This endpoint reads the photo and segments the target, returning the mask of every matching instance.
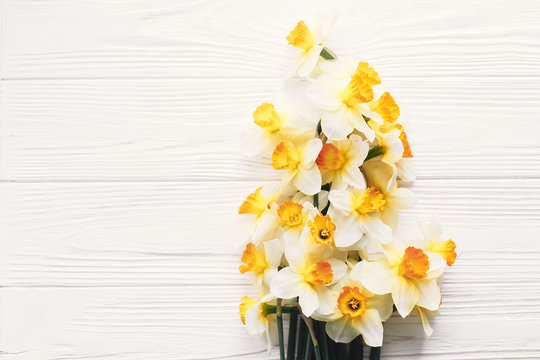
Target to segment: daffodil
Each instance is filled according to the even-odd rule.
[[[406,317],[416,305],[432,311],[438,310],[441,299],[440,289],[436,279],[444,272],[445,261],[440,257],[431,256],[420,248],[397,243],[384,246],[385,257],[372,262],[368,262],[359,270],[357,278],[368,290],[381,295],[391,293],[395,305],[401,317]]]
[[[298,297],[300,306],[303,312],[306,316],[310,316],[316,310],[322,314],[327,314],[333,311],[334,303],[334,299],[331,292],[328,287],[338,281],[345,275],[347,268],[346,262],[333,258],[327,258],[320,254],[318,255],[305,252],[303,247],[297,242],[287,243],[285,256],[288,262],[289,266],[282,269],[273,277],[270,290],[273,295],[279,298],[289,299]]]
[[[336,14],[337,13],[333,12],[317,22],[313,27],[309,28],[303,20],[298,23],[286,38],[289,44],[301,50],[302,50],[297,56],[294,63],[295,72],[302,78],[308,77],[313,72],[319,61],[321,52],[325,47],[324,42],[333,24]]]
[[[335,243],[337,247],[345,248],[356,244],[358,248],[362,248],[367,240],[364,234],[370,239],[382,244],[388,244],[392,239],[392,229],[381,220],[377,214],[383,211],[387,200],[382,192],[372,186],[362,189],[349,188],[344,190],[332,190],[329,195],[329,199],[331,206],[328,212],[335,221],[337,228],[335,234]]]
[[[438,217],[433,213],[430,224],[426,224],[421,222],[420,225],[424,236],[422,240],[419,241],[419,245],[423,248],[432,253],[438,254],[440,256],[445,260],[448,266],[452,266],[456,260],[457,254],[455,250],[457,246],[451,238],[446,239],[441,237],[442,229]]]
[[[251,272],[254,282],[260,291],[267,292],[269,286],[273,277],[277,272],[280,265],[284,250],[282,241],[275,239],[266,241],[257,247],[251,243],[247,244],[242,256],[241,260],[244,264],[238,267],[241,273]]]
[[[375,133],[368,125],[363,115],[372,116],[373,112],[369,110],[367,103],[371,102],[374,97],[372,86],[380,84],[380,80],[377,73],[365,62],[360,62],[355,69],[351,71],[349,62],[334,60],[327,62],[333,64],[325,66],[339,69],[320,75],[307,90],[307,95],[315,105],[321,109],[321,125],[323,133],[331,140],[342,140],[356,129],[361,133],[371,142],[375,139]],[[349,75],[344,77],[344,72]]]
[[[337,342],[348,343],[361,334],[366,344],[373,347],[377,347],[382,345],[383,337],[383,329],[382,322],[387,320],[391,315],[393,307],[392,299],[390,295],[376,295],[365,288],[360,282],[355,279],[355,274],[365,262],[359,262],[350,272],[348,276],[344,276],[341,281],[332,287],[334,294],[335,304],[334,311],[328,315],[323,315],[316,313],[312,316],[319,320],[327,322],[326,327],[326,331],[330,338]]]
[[[308,195],[313,195],[317,193],[321,190],[321,186],[322,180],[320,171],[315,162],[323,144],[319,138],[315,138],[303,143],[294,143],[290,141],[283,141],[277,144],[272,154],[272,166],[278,170],[288,170],[283,179],[285,181],[291,181],[297,189]]]
[[[241,298],[241,302],[239,306],[239,310],[242,323],[245,325],[249,333],[254,336],[259,336],[268,331],[268,321],[264,307],[264,303],[251,298],[247,296]]]
[[[393,167],[383,162],[371,160],[372,161],[365,162],[363,166],[365,171],[367,180],[369,185],[374,187],[381,193],[385,200],[384,208],[378,214],[384,223],[395,229],[398,222],[398,210],[411,208],[416,203],[416,195],[410,189],[399,187],[395,179],[396,175]]]
[[[341,189],[345,188],[349,185],[358,188],[365,188],[366,185],[364,177],[360,170],[360,168],[369,151],[369,144],[358,135],[352,134],[346,139],[335,141],[329,141],[324,144],[316,162],[321,170],[323,180],[323,184],[332,183],[332,189]]]
[[[279,219],[277,213],[277,206],[275,202],[279,195],[276,187],[266,186],[257,189],[247,197],[245,201],[238,207],[238,213],[245,216],[245,221],[241,224],[238,235],[239,243],[242,247],[249,242],[251,242],[256,245],[263,241],[278,237],[281,230],[279,226]]]
[[[307,139],[315,137],[317,125],[320,117],[318,109],[304,96],[306,86],[305,82],[295,79],[291,79],[286,82],[284,87],[280,93],[274,97],[272,101],[262,103],[256,108],[253,114],[254,122],[246,134],[246,148],[252,153],[259,155],[267,156],[278,143],[285,140],[298,141],[306,141]]]

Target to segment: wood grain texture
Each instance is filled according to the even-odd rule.
[[[419,180],[412,187],[420,199],[414,210],[403,212],[401,233],[417,237],[416,217],[427,218],[433,210],[441,216],[445,230],[459,244],[460,256],[444,281],[442,315],[434,321],[434,336],[425,341],[418,318],[392,318],[386,323],[383,359],[415,360],[540,359],[540,245],[537,234],[540,221],[540,128],[536,123],[540,107],[540,4],[536,1],[454,1],[450,3],[423,1],[329,1],[151,0],[0,0],[0,358],[8,360],[193,360],[230,359],[253,360],[267,358],[265,341],[251,338],[238,320],[238,298],[254,291],[237,269],[240,251],[232,246],[240,217],[234,213],[239,202],[253,189],[280,176],[263,161],[242,155],[242,125],[250,121],[254,108],[274,94],[295,50],[283,39],[297,21],[335,5],[341,13],[327,44],[341,56],[355,56],[371,63],[382,76],[384,86],[405,105]],[[275,347],[270,359],[279,359]]]
[[[13,181],[69,181],[92,180],[96,181],[193,180],[234,180],[277,179],[280,175],[269,166],[269,162],[243,155],[248,149],[243,148],[243,131],[252,118],[253,110],[264,101],[268,101],[281,85],[280,80],[170,80],[36,80],[4,82],[1,106],[2,122],[2,136],[0,144],[0,173],[3,179]],[[397,98],[402,100],[404,117],[412,127],[409,136],[415,156],[414,162],[419,178],[540,177],[540,128],[537,124],[537,115],[540,111],[540,86],[536,78],[456,78],[442,77],[413,79],[390,78],[384,83]]]
[[[297,21],[318,10],[335,6],[340,9],[340,19],[328,40],[329,46],[342,56],[361,56],[386,76],[454,76],[458,75],[523,76],[540,76],[540,5],[534,0],[521,1],[510,4],[506,1],[464,1],[445,4],[426,1],[379,2],[365,1],[343,1],[332,3],[325,1],[219,1],[131,0],[127,1],[83,0],[74,5],[70,0],[4,0],[4,43],[2,56],[4,78],[37,78],[154,77],[211,78],[280,77],[294,51],[284,40]]]

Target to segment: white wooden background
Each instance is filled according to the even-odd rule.
[[[245,195],[262,183],[278,179],[270,167],[241,155],[240,125],[251,120],[253,109],[279,88],[281,76],[294,52],[283,39],[296,22],[331,2],[176,0],[1,0],[0,165],[0,358],[8,360],[60,360],[264,359],[265,343],[249,337],[239,321],[237,308],[240,296],[253,291],[237,270],[239,253],[230,246],[238,218],[236,208]],[[539,359],[540,353],[540,2],[536,1],[350,1],[334,3],[342,11],[328,44],[339,55],[354,55],[371,63],[392,92],[408,105],[409,121],[416,131],[410,135],[418,177],[413,189],[420,195],[415,210],[403,214],[405,226],[436,211],[447,231],[460,245],[461,255],[444,283],[442,315],[434,322],[435,334],[424,341],[418,319],[391,319],[385,329],[384,359]]]

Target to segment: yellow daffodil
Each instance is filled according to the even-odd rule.
[[[366,185],[364,177],[360,170],[360,168],[369,151],[369,144],[357,135],[351,134],[349,137],[342,140],[325,142],[317,158],[317,164],[321,170],[323,180],[323,184],[332,183],[332,189],[341,189],[345,188],[349,185],[358,188],[365,188]]]
[[[270,290],[273,295],[279,298],[289,299],[299,297],[299,304],[303,312],[306,316],[310,316],[316,310],[322,314],[327,314],[333,311],[334,305],[334,299],[331,292],[328,287],[338,281],[345,275],[347,268],[346,262],[333,258],[327,258],[322,255],[311,254],[306,252],[299,242],[289,242],[286,247],[286,251],[285,255],[288,262],[289,266],[282,269],[273,277]]]
[[[416,203],[416,195],[410,189],[399,187],[395,178],[396,174],[393,167],[383,162],[373,160],[366,162],[363,165],[369,186],[373,186],[381,193],[385,200],[384,208],[378,214],[384,223],[395,229],[398,222],[398,210],[411,208]]]
[[[307,195],[314,195],[320,191],[322,181],[320,171],[315,162],[323,144],[319,138],[314,138],[302,144],[294,143],[290,141],[284,141],[277,144],[272,154],[272,166],[278,170],[288,170],[283,179],[285,181],[291,181],[297,189]]]
[[[360,249],[364,246],[366,239],[363,235],[372,240],[382,244],[388,244],[392,239],[392,229],[381,220],[377,214],[383,211],[386,205],[387,200],[382,192],[372,186],[371,187],[360,189],[349,188],[344,190],[332,190],[329,195],[329,199],[331,206],[328,212],[335,221],[337,228],[335,234],[335,243],[337,247],[345,248],[356,244]]]
[[[238,235],[238,242],[241,247],[250,242],[257,245],[263,241],[278,237],[280,237],[281,230],[279,226],[279,218],[277,214],[277,206],[274,201],[280,196],[279,189],[274,186],[265,186],[259,188],[248,196],[244,202],[238,207],[238,213],[244,215],[245,221],[241,224]]]
[[[306,78],[313,72],[319,61],[321,52],[324,48],[324,42],[333,24],[336,14],[337,13],[333,12],[316,22],[315,26],[308,27],[303,20],[298,23],[286,38],[289,44],[301,50],[301,51],[297,56],[294,63],[294,71],[302,78]]]
[[[363,115],[369,116],[372,114],[367,105],[374,97],[372,86],[379,84],[380,80],[376,72],[366,63],[360,62],[354,71],[348,73],[349,77],[343,77],[342,72],[334,72],[326,73],[318,77],[308,89],[307,95],[315,105],[321,109],[321,125],[323,133],[331,140],[341,140],[346,137],[355,129],[364,135],[370,142],[374,140],[375,134],[372,128],[367,123]],[[343,68],[349,68],[349,62],[343,64]],[[331,62],[340,65],[340,61],[335,60]]]
[[[330,337],[336,342],[347,343],[351,341],[361,334],[367,345],[374,347],[381,346],[383,339],[383,329],[382,322],[387,320],[391,316],[393,303],[390,295],[376,295],[365,288],[359,281],[355,280],[355,273],[357,270],[350,272],[348,276],[344,276],[341,281],[332,287],[334,293],[335,305],[333,313],[327,316],[316,313],[312,316],[318,320],[326,321],[326,331]],[[356,268],[363,266],[364,261],[354,266]]]
[[[422,240],[419,241],[419,246],[430,252],[442,257],[446,262],[448,266],[452,266],[456,260],[457,254],[455,250],[457,246],[451,238],[446,239],[441,237],[442,229],[438,217],[433,213],[430,224],[420,223],[421,228],[424,236]]]
[[[391,293],[395,306],[402,317],[406,317],[416,305],[432,311],[438,310],[441,300],[441,296],[437,278],[441,276],[444,270],[445,263],[442,258],[432,256],[421,249],[396,242],[391,245],[384,246],[385,257],[372,262],[367,262],[358,272],[356,279],[362,283],[368,290],[381,295]]]
[[[241,302],[239,306],[239,310],[242,323],[245,325],[249,333],[254,336],[259,336],[263,334],[268,328],[268,322],[264,308],[264,303],[251,298],[247,296],[241,298]]]
[[[251,272],[253,280],[259,290],[266,293],[273,277],[277,272],[280,265],[283,253],[283,242],[277,239],[273,239],[264,242],[257,247],[251,243],[247,244],[242,256],[241,260],[244,264],[238,267],[241,273]]]

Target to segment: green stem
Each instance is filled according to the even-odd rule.
[[[283,325],[282,309],[281,305],[282,299],[278,298],[276,304],[276,316],[277,320],[278,334],[280,353],[280,360],[285,360],[284,342]]]
[[[324,360],[329,360],[328,348],[328,344],[327,339],[325,327],[326,323],[324,322],[319,322],[317,327],[320,341],[321,352],[322,358]]]
[[[347,358],[347,345],[344,343],[336,343],[336,359],[342,360]]]
[[[304,360],[312,360],[313,354],[313,348],[312,339],[309,335],[306,340],[305,351],[305,355]]]
[[[320,356],[319,346],[313,324],[313,320],[303,314],[301,314],[302,319],[303,318],[311,336],[314,351],[316,360],[321,360],[321,354]]]
[[[307,329],[306,325],[304,321],[300,321],[299,326],[298,343],[296,356],[296,360],[302,360],[304,357],[304,353],[305,347],[304,345],[306,341],[307,333]]]
[[[385,153],[385,149],[383,146],[377,145],[369,150],[368,154],[365,159],[364,161],[367,161],[373,158],[384,154]]]
[[[277,306],[274,305],[264,304],[264,310],[266,315],[270,314],[274,314],[277,313]],[[293,313],[298,314],[298,310],[299,311],[297,307],[293,307],[281,306],[281,312],[284,313]]]
[[[288,339],[287,360],[294,360],[295,351],[296,343],[297,328],[298,318],[298,313],[294,312],[290,314],[290,321]]]
[[[381,354],[381,347],[372,347],[370,352],[370,356],[369,359],[372,360],[380,360]]]
[[[314,206],[317,210],[318,209],[319,203],[319,195],[318,193],[314,195],[313,196],[313,200]]]
[[[336,342],[329,337],[328,334],[326,334],[326,338],[328,345],[329,360],[336,360]]]
[[[352,341],[351,346],[351,350],[349,356],[349,360],[363,359],[363,339],[361,335],[360,335]]]
[[[331,60],[336,58],[337,57],[326,48],[323,48],[320,54],[320,56],[327,60]]]

